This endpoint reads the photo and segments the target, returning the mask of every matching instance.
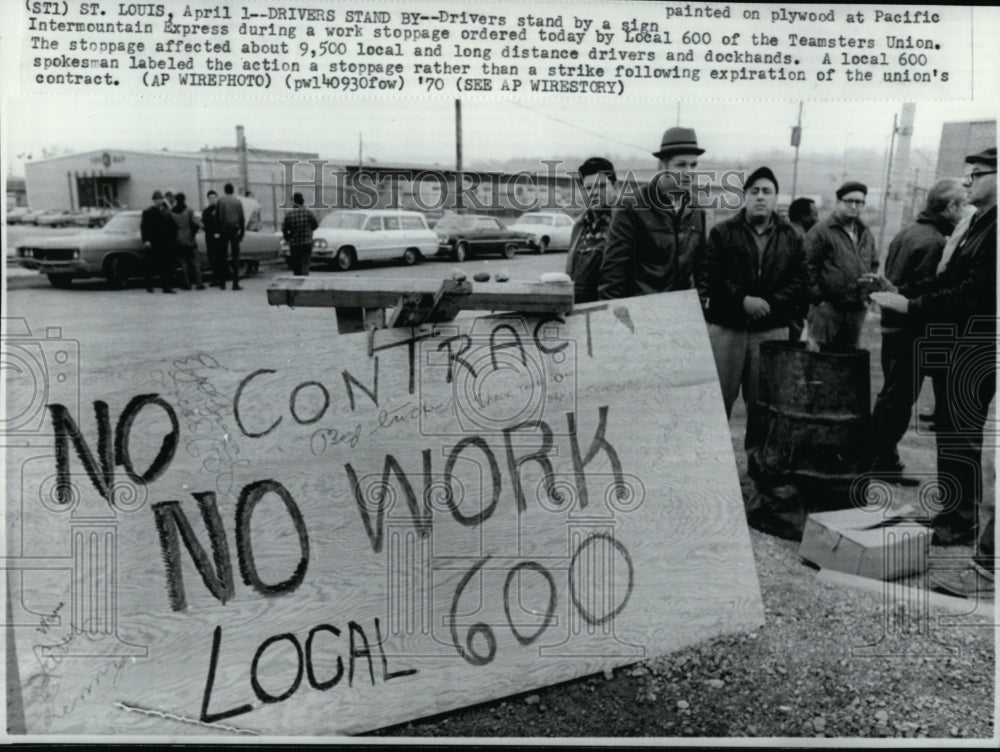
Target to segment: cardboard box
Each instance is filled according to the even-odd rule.
[[[875,579],[890,580],[921,573],[926,569],[928,552],[932,531],[921,519],[903,516],[887,516],[883,511],[861,508],[852,508],[828,512],[812,513],[807,519],[798,553],[803,558],[821,567]]]

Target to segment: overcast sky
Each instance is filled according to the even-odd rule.
[[[244,125],[250,147],[310,151],[327,158],[357,160],[359,133],[363,135],[365,157],[384,162],[455,165],[454,100],[282,101],[217,99],[211,102],[61,97],[10,99],[6,118],[9,172],[23,175],[23,154],[39,159],[43,148],[64,147],[76,151],[119,149],[194,151],[204,146],[234,146],[236,124]],[[677,123],[678,101],[639,102],[621,98],[565,100],[559,102],[463,101],[464,159],[468,166],[491,159],[538,158],[563,154],[615,154],[645,160],[658,145],[663,129]],[[681,124],[694,127],[706,156],[750,154],[774,148],[789,149],[790,128],[797,118],[798,102],[725,100],[680,102]],[[805,102],[801,155],[841,153],[847,148],[864,147],[885,151],[899,102]],[[983,102],[917,102],[913,146],[934,153],[938,147],[942,122],[996,118],[996,106]]]

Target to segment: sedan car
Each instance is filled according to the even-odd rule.
[[[487,215],[465,215],[449,214],[439,220],[433,228],[439,239],[439,255],[449,254],[454,260],[461,262],[476,255],[495,253],[510,260],[520,248],[527,248],[531,236],[527,233],[508,230],[497,218]]]
[[[7,224],[20,224],[24,222],[24,217],[30,214],[28,207],[20,206],[16,206],[8,209],[5,220]]]
[[[130,278],[142,276],[149,258],[149,249],[142,241],[140,231],[141,211],[120,211],[100,229],[56,237],[26,239],[16,250],[16,260],[20,266],[46,274],[51,284],[58,288],[68,287],[74,279],[101,277],[120,287]],[[241,242],[240,275],[244,276],[255,273],[261,261],[279,260],[279,237],[276,233],[247,232]],[[199,232],[196,239],[198,260],[203,269],[208,268],[204,234]]]
[[[74,221],[74,214],[68,210],[59,210],[53,209],[42,212],[34,218],[34,223],[38,226],[59,227],[72,225]]]
[[[549,250],[568,250],[574,221],[569,215],[559,211],[537,211],[522,214],[514,223],[509,226],[510,230],[530,234],[529,247],[541,254]]]
[[[99,208],[89,208],[85,210],[74,212],[72,225],[76,226],[85,227],[101,227],[115,214],[114,210]]]

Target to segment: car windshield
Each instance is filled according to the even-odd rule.
[[[465,230],[472,229],[475,225],[475,218],[467,216],[447,216],[439,220],[435,226],[435,231],[446,231]]]
[[[518,224],[527,225],[552,225],[552,217],[540,215],[523,215],[517,220]]]
[[[361,229],[366,218],[364,214],[348,212],[332,212],[324,217],[319,227],[335,229],[348,229],[357,230]]]
[[[118,214],[110,219],[103,227],[104,232],[132,234],[140,232],[141,216],[137,214],[131,215]]]

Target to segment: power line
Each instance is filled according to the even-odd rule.
[[[532,109],[516,102],[511,102],[514,106],[519,107],[539,116],[546,118],[588,134],[596,136],[604,140],[639,150],[645,152],[649,150],[645,147],[641,147],[631,143],[622,141],[608,137],[604,134],[581,127],[574,123],[560,119]]]

